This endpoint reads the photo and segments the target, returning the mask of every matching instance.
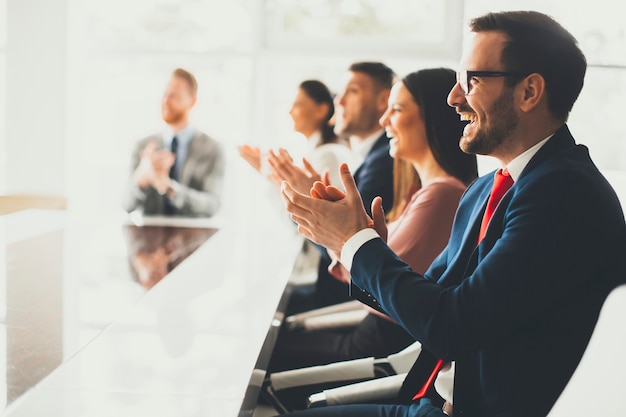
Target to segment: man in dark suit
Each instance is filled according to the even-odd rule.
[[[163,95],[161,106],[163,120],[167,123],[168,127],[164,132],[147,137],[137,142],[132,158],[132,174],[122,199],[123,208],[128,212],[139,210],[145,215],[211,216],[216,213],[220,206],[221,195],[225,164],[223,147],[217,141],[190,125],[189,114],[196,101],[198,85],[194,75],[187,71],[179,68],[174,71]]]
[[[355,170],[353,176],[362,201],[365,207],[371,207],[371,203],[376,196],[383,197],[385,211],[391,210],[393,201],[393,159],[389,153],[389,139],[380,125],[379,120],[385,112],[389,95],[394,79],[394,74],[385,64],[372,62],[361,62],[350,65],[348,79],[343,90],[336,98],[335,130],[338,135],[349,138],[351,148],[358,161],[363,161]],[[322,249],[318,270],[318,278],[316,284],[316,308],[348,301],[347,285],[335,279],[328,271],[331,260],[327,252]]]
[[[615,193],[591,161],[586,146],[576,144],[565,123],[582,86],[587,63],[574,38],[554,20],[538,12],[507,12],[490,14],[471,20],[472,37],[462,59],[456,84],[447,100],[468,123],[459,144],[465,152],[494,156],[503,168],[476,180],[461,200],[448,246],[423,276],[414,273],[390,251],[382,239],[385,228],[379,198],[372,203],[373,220],[366,215],[346,166],[341,168],[346,197],[334,203],[296,193],[287,183],[282,190],[288,209],[305,236],[341,254],[342,263],[351,270],[353,284],[369,292],[382,309],[404,326],[425,347],[402,387],[410,401],[403,405],[359,405],[305,412],[301,415],[384,416],[546,416],[571,377],[585,349],[606,296],[614,287],[626,281],[626,229],[623,213]],[[434,385],[446,401],[442,409],[433,404],[437,395],[427,382],[439,379],[437,364],[455,362],[453,396]],[[336,196],[336,191],[317,183],[315,188],[322,197]],[[410,402],[416,392],[425,391],[427,397]]]
[[[377,196],[383,197],[384,210],[390,210],[393,202],[393,160],[389,154],[389,140],[379,122],[386,109],[389,95],[395,76],[394,72],[385,64],[378,62],[356,62],[349,67],[343,89],[336,98],[335,131],[337,135],[348,138],[357,164],[354,174],[354,179],[365,207],[369,208],[373,199]],[[321,247],[321,256],[318,269],[318,278],[313,288],[300,288],[292,294],[287,314],[291,314],[338,303],[348,301],[347,286],[333,278],[328,271],[331,260],[325,249]],[[285,152],[270,155],[270,163],[277,176],[293,184],[302,192],[309,189],[315,181],[320,179],[320,174],[308,167],[307,172],[297,167]]]

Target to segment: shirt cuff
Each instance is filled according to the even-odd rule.
[[[341,262],[347,270],[351,270],[353,259],[357,252],[363,245],[369,241],[374,239],[380,237],[374,229],[370,228],[366,228],[361,230],[352,236],[343,246],[341,252]]]

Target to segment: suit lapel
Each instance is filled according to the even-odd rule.
[[[456,251],[456,255],[451,259],[448,265],[447,272],[441,276],[439,282],[445,285],[457,285],[467,274],[467,272],[473,270],[472,261],[477,245],[478,236],[482,219],[486,205],[493,183],[493,172],[486,175],[483,183],[477,186],[481,188],[475,191],[475,196],[468,202],[472,207],[463,224],[465,225],[461,241]]]
[[[384,132],[376,141],[361,164],[354,173],[353,176],[357,185],[359,183],[358,179],[364,168],[366,166],[369,164],[369,161],[374,153],[377,149],[385,144],[388,139]]]
[[[478,255],[477,260],[485,256],[493,246],[495,233],[498,238],[502,235],[501,227],[505,213],[513,196],[516,185],[523,181],[525,177],[531,173],[536,167],[540,166],[543,162],[562,150],[575,145],[574,140],[565,124],[554,134],[551,139],[547,141],[541,149],[530,160],[511,189],[505,194],[499,203],[494,212],[486,233],[485,237],[478,248]],[[482,215],[478,220],[479,226],[482,219]],[[483,204],[483,208],[480,213],[484,213],[484,208],[485,204]],[[473,270],[470,264],[467,269]],[[492,179],[491,184],[494,184]]]

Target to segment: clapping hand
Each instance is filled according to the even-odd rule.
[[[317,181],[323,182],[325,185],[329,185],[329,177],[326,171],[323,177],[318,173],[306,158],[303,158],[303,168],[297,167],[286,149],[280,148],[277,152],[271,151],[269,153],[268,161],[274,172],[271,177],[279,184],[286,180],[295,190],[303,194],[308,194],[310,190]]]
[[[287,181],[282,182],[282,193],[287,209],[293,221],[297,222],[299,232],[309,239],[339,254],[345,242],[359,231],[369,227],[374,229],[386,240],[387,232],[382,205],[382,199],[378,196],[372,203],[373,218],[369,217],[365,211],[360,195],[348,166],[344,163],[340,168],[341,179],[346,192],[342,192],[334,186],[319,182],[315,182],[307,194],[298,191]]]

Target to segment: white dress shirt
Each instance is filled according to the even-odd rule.
[[[358,232],[349,239],[343,246],[341,252],[341,263],[349,270],[351,270],[353,259],[356,253],[365,243],[376,238],[380,237],[374,229],[370,228],[366,228]],[[553,135],[553,134],[546,138],[525,151],[510,162],[507,166],[502,168],[507,170],[515,183],[528,163],[539,150]],[[453,401],[454,363],[450,365],[446,364],[439,373],[435,381],[435,388],[441,397],[452,405]]]
[[[178,144],[175,169],[176,173],[176,178],[180,179],[181,177],[182,169],[188,153],[189,144],[196,132],[196,130],[193,126],[189,125],[178,132],[174,132],[169,126],[163,131],[162,135],[164,146],[165,148],[170,149],[174,137],[177,137]]]
[[[351,136],[349,140],[350,142],[350,146],[355,157],[353,172],[358,169],[365,159],[373,147],[379,137],[383,134],[384,130],[381,128],[369,136],[363,139]]]

